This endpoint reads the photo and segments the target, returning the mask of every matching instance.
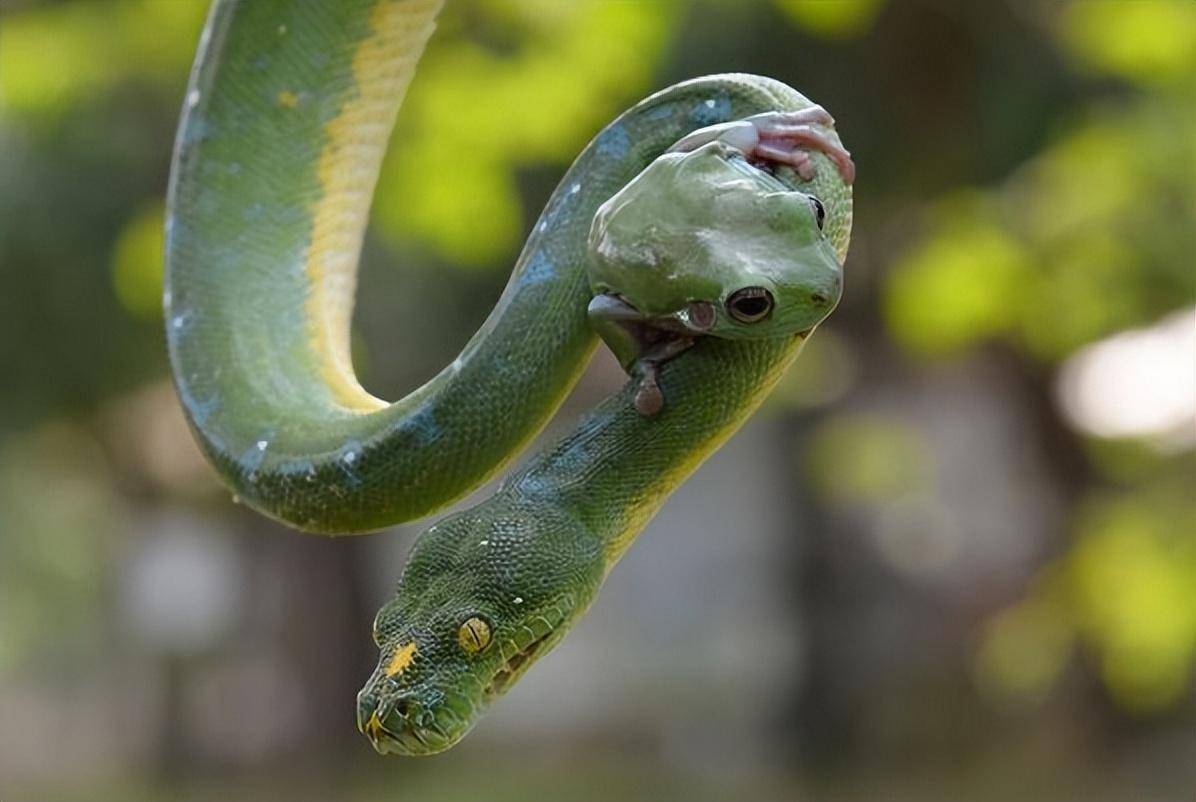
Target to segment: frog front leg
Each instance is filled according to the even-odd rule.
[[[696,337],[706,332],[715,322],[714,308],[704,302],[691,303],[678,313],[657,316],[645,315],[621,296],[611,293],[603,293],[593,297],[587,309],[590,324],[614,354],[626,372],[639,380],[634,399],[635,410],[646,417],[654,416],[663,408],[664,398],[658,379],[661,365],[693,346]]]
[[[820,106],[815,105],[801,110],[790,112],[767,112],[736,121],[713,125],[693,131],[672,146],[669,152],[689,152],[710,142],[719,141],[742,152],[751,161],[786,164],[792,167],[804,181],[814,178],[814,167],[809,154],[810,149],[822,152],[835,163],[844,182],[850,184],[854,182],[855,168],[849,152],[817,128],[834,126],[834,119]]]

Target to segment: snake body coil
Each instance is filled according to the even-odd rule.
[[[438,0],[342,0],[327,2],[217,0],[205,29],[177,140],[167,219],[166,330],[176,386],[197,441],[232,491],[258,510],[303,530],[332,533],[368,531],[434,512],[500,471],[550,418],[584,366],[597,340],[588,322],[587,239],[596,210],[668,148],[693,130],[758,114],[809,109],[811,102],[776,80],[744,75],[711,76],[675,85],[641,102],[604,128],[577,158],[546,205],[493,312],[452,365],[404,399],[389,405],[363,391],[350,366],[349,333],[356,267],[373,187],[396,112],[440,6]],[[800,349],[806,333],[752,340],[705,338],[659,368],[659,386],[668,403],[652,418],[636,412],[634,381],[583,419],[573,432],[508,478],[493,498],[433,526],[419,539],[393,600],[379,614],[374,633],[381,652],[378,666],[359,698],[359,725],[379,750],[416,754],[445,749],[467,732],[483,708],[561,637],[592,601],[606,574],[672,490],[747,419]],[[825,204],[825,236],[843,259],[851,227],[850,190],[825,155],[812,153],[815,174],[800,184]]]

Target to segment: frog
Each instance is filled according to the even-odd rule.
[[[820,106],[793,112],[772,112],[697,129],[676,142],[595,211],[588,239],[587,277],[593,294],[587,309],[588,321],[628,374],[640,381],[633,400],[638,413],[651,417],[665,405],[658,377],[661,366],[688,350],[702,337],[742,340],[807,334],[833,311],[842,296],[843,270],[837,252],[823,231],[827,212],[820,198],[802,188],[814,180],[818,166],[809,151],[823,152],[847,184],[855,178],[850,154],[824,131],[834,122]]]

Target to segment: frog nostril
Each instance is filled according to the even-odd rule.
[[[810,295],[812,303],[820,306],[826,304],[829,299],[821,293],[815,292]]]

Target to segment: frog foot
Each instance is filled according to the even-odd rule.
[[[740,120],[709,126],[692,132],[673,145],[669,150],[686,152],[694,150],[710,142],[719,141],[742,152],[749,161],[768,164],[785,164],[791,166],[803,181],[813,180],[815,169],[810,156],[811,149],[823,153],[834,162],[843,181],[850,185],[855,181],[855,167],[849,152],[815,126],[828,128],[834,125],[833,117],[820,106],[815,105],[797,111],[789,112],[766,112]]]
[[[756,115],[746,119],[757,131],[757,141],[754,147],[745,151],[748,158],[771,163],[789,164],[803,180],[810,180],[815,176],[809,150],[820,151],[834,162],[843,181],[850,186],[855,180],[855,166],[848,151],[814,126],[833,127],[834,119],[820,106],[815,105],[795,112],[772,112]]]

